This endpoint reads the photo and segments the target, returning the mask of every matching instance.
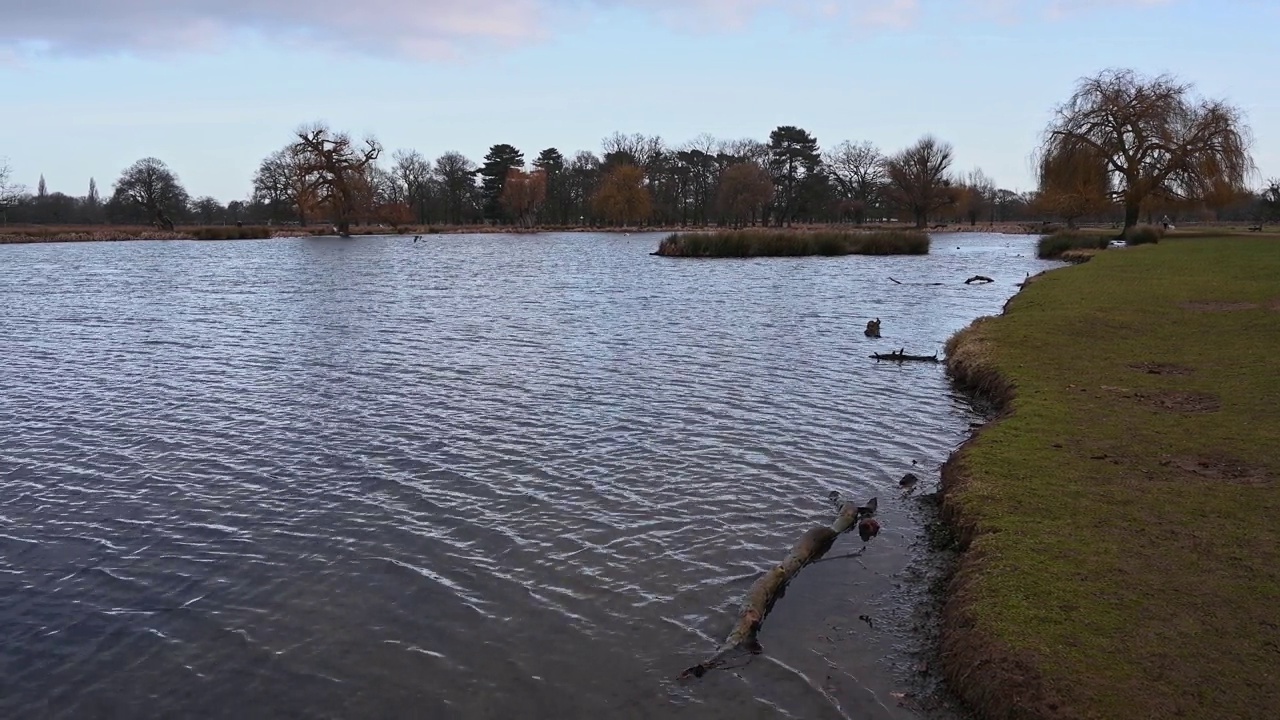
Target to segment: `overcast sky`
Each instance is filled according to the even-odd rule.
[[[157,156],[172,167],[193,195],[213,195],[224,202],[245,197],[260,159],[288,142],[293,128],[316,119],[360,135],[373,132],[389,149],[413,147],[430,156],[457,149],[477,161],[496,142],[514,143],[531,159],[543,147],[598,150],[601,139],[615,131],[657,134],[675,146],[703,132],[726,138],[764,138],[778,124],[799,124],[828,148],[843,140],[869,140],[890,152],[929,132],[955,144],[958,169],[983,168],[1002,188],[1032,189],[1029,157],[1054,105],[1068,96],[1077,78],[1111,66],[1174,73],[1208,96],[1227,98],[1244,109],[1254,130],[1259,177],[1280,175],[1280,0],[0,0],[0,78],[6,99],[0,115],[0,158],[7,157],[17,180],[33,188],[43,172],[50,190],[83,195],[92,175],[106,195],[120,171],[142,156]]]

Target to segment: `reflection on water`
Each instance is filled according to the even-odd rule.
[[[650,257],[658,238],[578,234],[240,242],[0,246],[0,611],[0,715],[7,717],[349,717],[530,718],[913,717],[892,700],[912,640],[893,625],[919,528],[895,483],[914,459],[931,473],[968,426],[939,366],[876,364],[868,354],[897,348],[930,353],[975,316],[996,312],[1028,271],[1039,271],[1031,237],[943,236],[929,257],[684,261]],[[672,678],[711,650],[729,626],[742,591],[812,523],[830,520],[825,494],[833,488],[858,497],[879,493],[885,530],[862,561],[821,563],[803,572],[764,629],[765,656],[738,672],[719,672],[686,687]],[[867,340],[861,330],[872,316],[883,319],[883,340]],[[855,619],[864,612],[888,619],[871,630]],[[977,272],[997,279],[987,287],[961,284]]]

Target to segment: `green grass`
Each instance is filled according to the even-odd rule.
[[[1094,249],[1105,249],[1110,241],[1110,236],[1089,231],[1069,230],[1060,230],[1039,239],[1037,253],[1039,258],[1046,259],[1055,259],[1061,257],[1063,253],[1073,250]]]
[[[797,256],[823,255],[828,256],[856,254],[873,255],[928,254],[931,239],[925,232],[917,231],[773,230],[749,229],[699,233],[678,233],[668,236],[659,244],[658,255],[703,258],[724,257]]]
[[[951,629],[969,650],[952,657],[948,670],[960,692],[997,717],[1015,701],[970,670],[996,652],[1030,664],[1066,718],[1280,718],[1280,358],[1280,240],[1257,239],[1165,240],[1161,245],[1100,254],[1087,264],[1052,272],[1038,279],[1011,302],[1004,316],[982,322],[949,346],[964,371],[998,397],[1007,390],[1007,417],[983,430],[956,461],[946,495],[947,513],[970,541],[953,599],[963,620]],[[1184,413],[1155,407],[1151,398],[1174,392],[1203,394],[1220,402],[1217,412]],[[1131,367],[1145,362],[1176,366],[1180,374],[1154,374]],[[1220,478],[1195,463],[1222,463]]]

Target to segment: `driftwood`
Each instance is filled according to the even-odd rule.
[[[872,321],[868,321],[864,334],[868,337],[877,338],[881,337],[880,327],[882,322],[877,318]]]
[[[907,361],[932,362],[938,362],[940,361],[936,353],[930,356],[916,355],[911,355],[905,354],[904,349],[899,350],[891,353],[876,353],[870,356],[878,361],[881,360],[902,362]]]
[[[986,276],[980,275],[976,275],[964,281],[966,285],[977,283],[990,283],[995,281],[991,278]]]
[[[832,492],[829,498],[837,510],[837,516],[830,526],[819,526],[808,530],[794,546],[787,557],[756,580],[743,598],[737,620],[725,640],[708,659],[683,671],[680,675],[681,679],[700,678],[708,671],[721,666],[732,656],[743,651],[756,655],[763,651],[757,639],[760,628],[777,599],[782,596],[788,583],[797,575],[802,568],[821,559],[840,535],[857,527],[866,542],[878,532],[879,526],[871,517],[877,509],[877,501],[874,497],[866,505],[860,506],[853,502],[843,502],[839,493]]]
[[[900,285],[928,286],[942,286],[946,283],[937,282],[927,283],[905,283],[894,278],[890,277],[887,278],[894,283]]]

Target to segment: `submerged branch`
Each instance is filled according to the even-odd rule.
[[[857,526],[860,534],[866,543],[879,530],[879,526],[871,517],[876,512],[877,502],[874,498],[865,505],[842,501],[838,493],[833,492],[830,498],[838,513],[831,525],[814,527],[804,533],[783,561],[766,572],[749,589],[741,604],[737,621],[725,640],[713,655],[706,660],[683,671],[680,675],[681,679],[700,678],[708,671],[722,666],[732,657],[742,653],[759,654],[762,650],[757,638],[761,626],[776,601],[783,593],[787,585],[804,567],[821,559],[839,536]]]

